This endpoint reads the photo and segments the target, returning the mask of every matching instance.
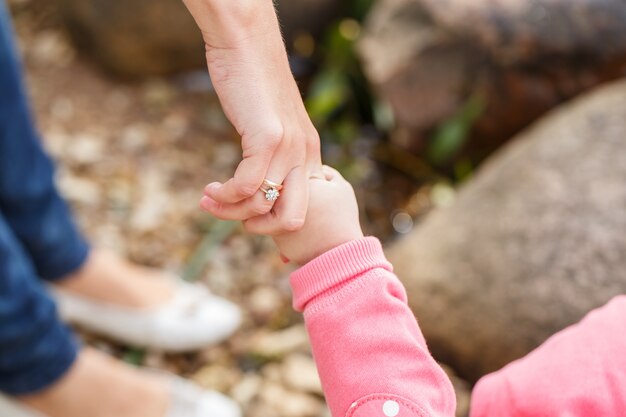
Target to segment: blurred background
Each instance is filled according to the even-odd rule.
[[[457,387],[460,417],[467,414],[471,384],[481,376],[528,352],[552,334],[626,289],[626,84],[618,79],[626,76],[626,6],[619,0],[446,1],[438,0],[283,0],[277,6],[291,64],[311,116],[320,133],[325,162],[340,169],[356,188],[365,232],[381,238],[411,294],[411,302],[435,356],[445,364]],[[291,310],[288,272],[268,239],[246,235],[237,223],[215,221],[196,208],[205,183],[229,178],[240,159],[239,138],[223,115],[205,68],[203,43],[197,29],[180,0],[9,0],[39,127],[47,147],[59,163],[58,182],[93,242],[119,251],[135,261],[180,272],[186,280],[206,282],[214,292],[239,302],[247,314],[244,327],[230,342],[194,354],[170,355],[118,345],[82,332],[86,341],[131,363],[169,370],[231,395],[245,407],[247,417],[328,417],[301,318]]]

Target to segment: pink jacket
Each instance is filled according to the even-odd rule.
[[[407,303],[405,290],[385,258],[379,241],[373,237],[347,243],[324,254],[296,271],[291,278],[295,308],[303,313],[328,405],[334,417],[452,417],[455,413],[455,395],[450,381],[429,353],[423,336]],[[531,354],[480,380],[473,390],[471,417],[542,416],[597,417],[626,415],[626,297],[618,297],[606,306],[589,314],[583,321],[555,335]]]

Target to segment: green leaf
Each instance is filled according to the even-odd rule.
[[[374,0],[352,0],[352,15],[357,19],[361,21],[365,18],[374,3]]]
[[[473,175],[474,167],[471,161],[467,158],[463,158],[454,165],[454,172],[457,182],[460,183],[468,179]]]
[[[393,110],[390,105],[379,100],[375,100],[373,104],[373,116],[376,127],[381,131],[391,131],[395,124],[395,119],[394,115]]]
[[[311,88],[309,96],[306,101],[306,105],[309,115],[315,124],[319,126],[326,122],[329,118],[331,114],[338,110],[350,98],[350,92],[348,83],[345,77],[341,72],[333,70],[327,70],[320,73],[315,79]]]
[[[234,221],[216,221],[205,235],[197,246],[190,258],[183,273],[183,279],[190,282],[196,281],[199,277],[206,264],[209,257],[234,231],[238,227],[239,223]]]
[[[144,360],[146,352],[142,349],[131,348],[126,351],[122,356],[122,360],[127,363],[136,366],[141,366]]]
[[[484,100],[475,94],[468,100],[455,115],[439,127],[434,136],[430,144],[428,151],[428,156],[430,161],[435,164],[442,164],[448,161],[465,144],[469,133],[474,123],[482,113],[485,107]]]

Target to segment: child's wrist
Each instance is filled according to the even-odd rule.
[[[365,272],[376,268],[380,268],[390,271],[392,270],[391,264],[385,258],[380,241],[373,237],[366,237],[350,241],[332,249],[312,260],[292,273],[290,277],[290,282],[293,292],[295,310],[302,311],[312,301],[332,288],[336,288],[347,283],[360,276]]]
[[[300,266],[307,264],[318,257],[340,246],[352,241],[365,238],[361,230],[350,233],[344,233],[346,234],[332,236],[321,244],[297,259],[291,260]]]

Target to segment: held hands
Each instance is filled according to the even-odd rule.
[[[221,219],[243,220],[247,230],[254,233],[276,235],[302,227],[306,214],[309,189],[309,175],[320,171],[321,165],[319,137],[307,114],[295,81],[291,73],[272,0],[183,0],[201,29],[206,46],[206,56],[210,75],[226,115],[242,137],[243,158],[232,178],[224,183],[211,183],[206,188],[200,207]],[[264,179],[284,185],[283,195],[274,203],[265,199],[264,194],[258,191]]]
[[[301,230],[274,236],[274,240],[281,252],[282,257],[302,266],[316,257],[336,247],[353,240],[362,238],[363,234],[359,222],[359,211],[354,192],[350,184],[335,170],[325,165],[322,170],[323,175],[313,177],[308,180],[310,192],[306,221]]]

